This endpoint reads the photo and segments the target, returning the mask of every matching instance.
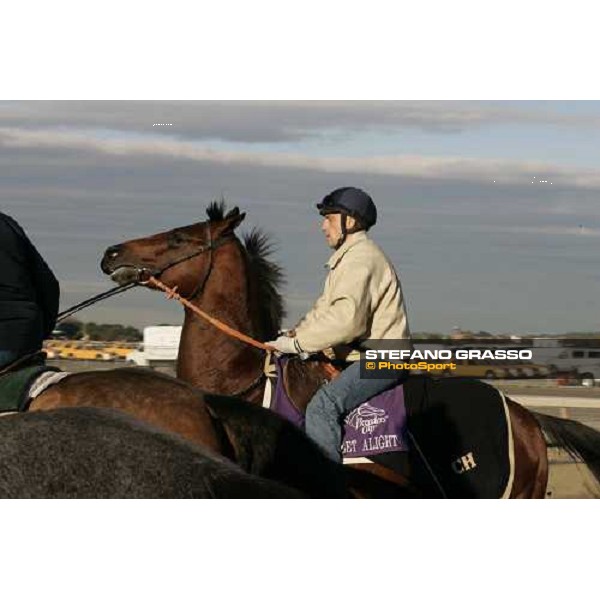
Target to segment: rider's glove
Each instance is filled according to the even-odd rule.
[[[274,340],[265,342],[267,346],[270,346],[278,352],[285,354],[302,354],[303,352],[296,338],[283,335]]]
[[[295,337],[295,329],[283,329],[278,331],[278,336],[284,336],[291,337]]]

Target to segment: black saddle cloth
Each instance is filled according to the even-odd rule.
[[[511,481],[510,432],[505,401],[499,391],[484,382],[471,379],[438,379],[425,376],[415,376],[408,379],[404,385],[408,429],[412,437],[411,462],[427,463],[421,471],[421,477],[429,478],[429,485],[436,495],[452,498],[499,498],[506,494]]]

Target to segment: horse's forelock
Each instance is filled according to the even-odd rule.
[[[228,211],[226,213],[227,207],[224,197],[219,200],[212,201],[205,211],[211,222],[216,222],[234,218],[240,216],[240,209],[236,206]]]
[[[225,215],[226,205],[224,198],[219,199],[221,200],[216,200],[210,203],[206,210],[206,214],[211,222],[221,221],[225,219]]]

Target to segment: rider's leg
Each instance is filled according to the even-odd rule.
[[[388,379],[369,379],[360,377],[360,362],[356,361],[342,372],[338,377],[321,387],[313,397],[306,408],[306,433],[318,444],[328,457],[337,462],[341,462],[342,427],[341,422],[343,416],[373,396],[398,383],[404,377],[403,373],[399,377]]]

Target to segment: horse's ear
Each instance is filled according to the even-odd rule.
[[[246,213],[240,213],[238,208],[231,210],[226,216],[222,222],[217,227],[218,235],[221,235],[233,232],[242,222],[245,219]]]

